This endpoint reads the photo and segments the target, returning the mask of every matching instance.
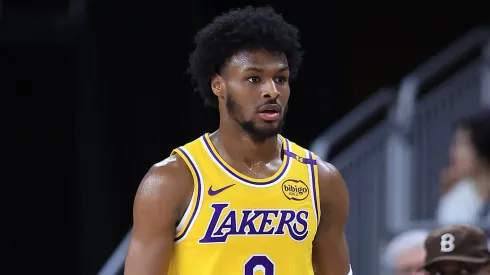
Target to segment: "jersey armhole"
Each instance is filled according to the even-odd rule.
[[[176,234],[174,238],[174,242],[179,242],[183,240],[188,234],[197,216],[202,202],[203,192],[203,188],[202,175],[200,172],[196,162],[193,159],[190,153],[184,147],[180,147],[173,150],[171,155],[177,154],[183,159],[192,175],[194,187],[192,196],[190,201],[183,216],[178,224],[176,228]]]
[[[315,209],[315,213],[317,217],[317,225],[320,223],[321,213],[320,191],[319,176],[318,172],[317,157],[314,153],[308,150],[307,151],[307,157],[311,159],[315,160],[315,164],[309,164],[310,168],[307,170],[309,170],[311,179],[313,192],[312,191],[313,204]]]

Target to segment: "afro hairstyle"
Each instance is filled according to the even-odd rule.
[[[297,28],[286,21],[270,7],[260,7],[256,8],[249,6],[244,8],[231,10],[217,17],[210,23],[198,32],[194,38],[195,48],[190,55],[188,72],[191,76],[196,91],[200,93],[206,105],[214,107],[218,107],[218,99],[213,93],[211,87],[211,78],[219,73],[229,58],[238,52],[245,50],[258,50],[263,49],[272,53],[284,53],[288,61],[291,81],[295,77],[302,60],[302,52]]]

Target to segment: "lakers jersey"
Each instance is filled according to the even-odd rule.
[[[178,154],[186,163],[194,179],[194,192],[189,206],[177,228],[174,248],[168,275],[313,275],[312,260],[312,245],[320,218],[318,176],[315,155],[281,136],[284,152],[282,164],[276,173],[269,178],[255,179],[239,173],[222,159],[212,144],[208,133],[198,139],[174,150],[172,154]]]

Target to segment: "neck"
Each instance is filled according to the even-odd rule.
[[[228,124],[220,123],[219,130],[212,134],[212,140],[218,150],[223,151],[227,156],[233,160],[241,162],[251,166],[260,162],[269,162],[281,156],[281,142],[277,135],[266,139],[260,142],[256,141],[237,124],[233,123]]]

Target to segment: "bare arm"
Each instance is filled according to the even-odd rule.
[[[141,182],[135,197],[133,215],[133,230],[126,258],[124,274],[129,275],[167,275],[168,267],[172,253],[176,226],[183,215],[193,191],[192,177],[183,160],[176,156],[172,156],[160,163],[153,166]]]
[[[318,158],[319,183],[321,210],[320,224],[313,244],[313,263],[315,270],[315,275],[347,275],[350,269],[350,265],[348,248],[344,233],[344,228],[347,220],[349,209],[349,200],[347,188],[339,172],[334,166]]]

